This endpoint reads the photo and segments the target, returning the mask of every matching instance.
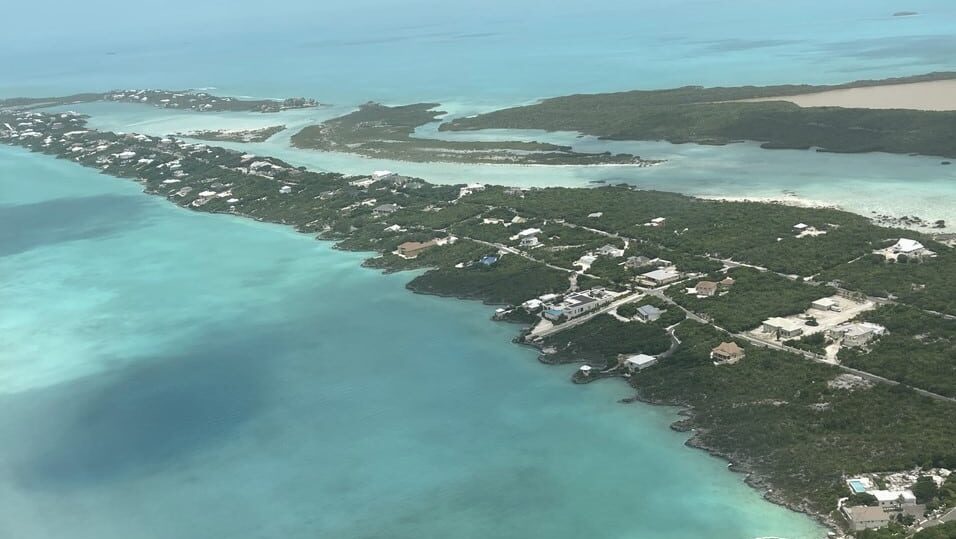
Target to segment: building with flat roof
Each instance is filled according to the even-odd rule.
[[[644,354],[637,354],[627,357],[624,361],[625,368],[629,371],[632,372],[643,370],[651,366],[655,365],[658,361],[656,357]]]
[[[833,311],[838,312],[842,310],[838,302],[831,298],[822,298],[811,302],[811,308],[813,309],[825,311]]]
[[[841,509],[847,520],[852,531],[862,531],[868,529],[873,529],[880,528],[889,524],[890,520],[890,515],[880,507],[860,506],[845,506]]]
[[[637,309],[635,316],[640,320],[644,322],[652,322],[657,320],[662,316],[662,311],[653,305],[643,305]]]
[[[678,281],[681,277],[680,272],[672,269],[658,269],[642,274],[640,277],[640,283],[648,286],[661,286]]]
[[[797,321],[785,318],[773,317],[763,322],[762,327],[763,332],[772,334],[776,339],[787,339],[797,337],[803,334],[803,324]]]
[[[855,347],[864,345],[878,336],[885,334],[886,328],[875,323],[862,322],[844,324],[828,330],[826,336],[832,340],[839,341],[845,346]]]

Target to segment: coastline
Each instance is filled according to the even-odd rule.
[[[785,195],[781,197],[771,196],[736,196],[714,195],[693,195],[695,198],[726,202],[749,202],[767,204],[774,204],[804,208],[845,210],[838,205],[810,199],[799,197],[795,195]]]

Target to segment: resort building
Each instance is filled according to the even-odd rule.
[[[698,296],[703,296],[708,297],[713,296],[717,293],[718,287],[718,283],[711,281],[700,281],[695,287],[695,291]]]
[[[645,273],[640,276],[639,283],[648,286],[663,286],[678,281],[681,277],[681,273],[675,270],[669,269],[659,269]]]
[[[284,185],[280,188],[279,192],[282,194],[288,194],[292,192],[292,187],[288,185]]]
[[[595,212],[588,214],[588,218],[599,218],[603,216],[603,212]]]
[[[728,276],[722,280],[718,283],[720,288],[723,289],[728,289],[734,285],[735,284],[735,280],[731,277]]]
[[[579,371],[583,377],[589,377],[592,370],[592,367],[589,365],[583,365],[579,367]]]
[[[666,223],[666,218],[662,217],[658,217],[650,220],[647,224],[647,226],[658,227],[663,227]]]
[[[710,358],[715,361],[715,364],[733,364],[745,357],[745,353],[743,349],[734,342],[722,342],[721,344],[711,350]]]
[[[400,244],[395,252],[395,254],[407,259],[415,258],[422,252],[439,244],[434,239],[426,242],[419,242],[411,241]]]
[[[631,373],[642,370],[654,365],[657,364],[657,358],[653,356],[642,354],[638,354],[627,357],[624,361],[625,368]]]
[[[773,317],[763,322],[762,327],[762,331],[770,334],[779,339],[787,339],[797,337],[803,334],[803,325],[797,321],[784,318]]]
[[[548,309],[543,312],[544,317],[552,321],[562,317],[570,318],[574,318],[599,308],[607,304],[614,299],[615,295],[607,292],[604,289],[596,288],[588,291],[573,293],[566,296],[560,303],[548,306]]]
[[[527,237],[522,237],[519,243],[520,247],[531,248],[538,246],[540,242],[537,236],[525,236]]]
[[[891,516],[880,507],[860,506],[843,506],[842,511],[847,520],[852,531],[862,531],[868,529],[873,529],[880,528],[889,524]]]
[[[651,305],[644,305],[637,309],[635,317],[644,322],[652,322],[657,320],[662,316],[662,311],[656,307]]]

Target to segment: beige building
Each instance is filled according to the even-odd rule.
[[[734,342],[723,342],[712,350],[710,356],[712,360],[721,363],[735,363],[745,357],[745,351],[738,345]]]

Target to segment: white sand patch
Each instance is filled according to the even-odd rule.
[[[791,96],[747,99],[742,101],[751,102],[774,101],[788,101],[803,107],[820,107],[827,106],[851,108],[884,109],[906,109],[936,111],[945,111],[956,110],[956,79],[891,85],[834,90]]]

